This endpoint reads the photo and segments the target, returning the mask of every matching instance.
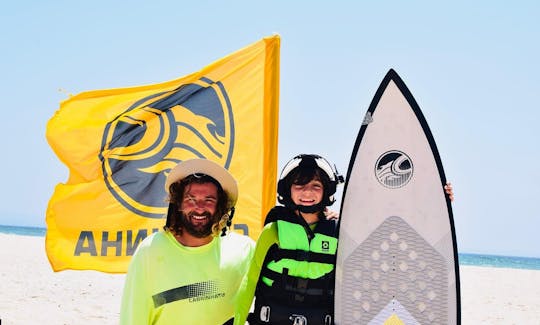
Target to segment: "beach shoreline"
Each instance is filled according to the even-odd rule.
[[[0,284],[0,318],[3,324],[118,324],[121,297],[125,274],[111,274],[94,271],[68,271],[53,272],[45,253],[45,237],[40,237],[0,233]],[[488,324],[492,325],[527,324],[540,324],[540,270],[517,269],[462,265],[460,268],[462,324]]]

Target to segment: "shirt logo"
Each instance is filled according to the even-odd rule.
[[[206,281],[170,289],[152,296],[155,309],[165,304],[181,300],[188,299],[191,303],[199,301],[220,298],[225,296],[226,293],[220,292],[220,283],[217,281]]]

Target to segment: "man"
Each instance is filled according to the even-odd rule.
[[[179,163],[168,175],[165,186],[169,196],[169,205],[166,222],[163,232],[154,233],[141,242],[133,257],[128,270],[123,294],[120,317],[120,324],[222,324],[233,319],[234,311],[233,299],[241,281],[249,266],[249,262],[253,254],[254,242],[249,237],[240,235],[233,232],[226,234],[226,229],[230,222],[239,191],[236,182],[226,169],[211,161],[203,159],[193,159]]]

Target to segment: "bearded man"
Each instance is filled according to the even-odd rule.
[[[120,324],[222,324],[233,321],[234,309],[233,300],[253,254],[254,242],[248,237],[227,231],[238,195],[238,190],[236,182],[230,173],[224,168],[209,160],[203,159],[193,159],[181,162],[169,173],[165,186],[169,196],[169,204],[164,231],[154,233],[141,242],[130,262],[123,293],[120,317]]]

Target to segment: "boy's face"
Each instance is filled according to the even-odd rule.
[[[293,202],[297,205],[309,206],[317,204],[321,202],[323,197],[324,191],[323,185],[321,181],[315,179],[303,185],[297,184],[293,184],[291,187],[291,197]]]

